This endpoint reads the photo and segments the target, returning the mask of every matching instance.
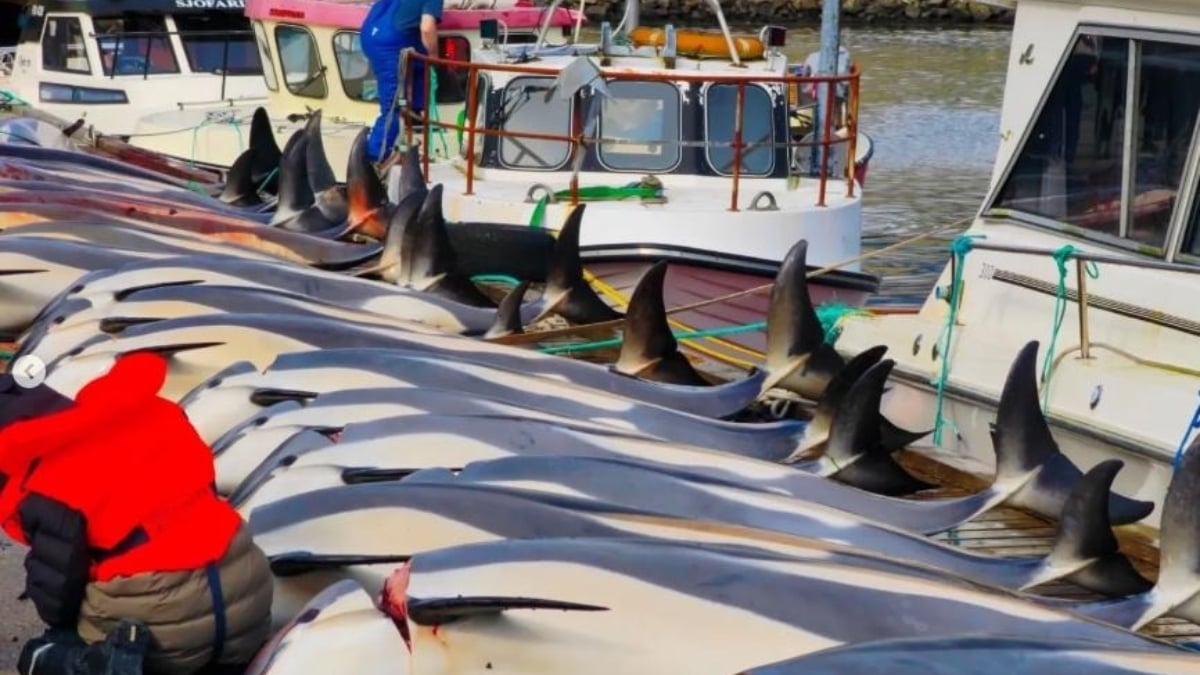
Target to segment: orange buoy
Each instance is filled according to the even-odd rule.
[[[680,56],[729,58],[729,48],[723,35],[717,31],[691,30],[676,30],[676,50]],[[732,42],[739,58],[745,60],[761,59],[765,50],[762,40],[753,36],[741,36],[733,35]],[[665,45],[666,33],[662,28],[639,26],[630,33],[630,38],[636,47],[649,46],[660,48]]]

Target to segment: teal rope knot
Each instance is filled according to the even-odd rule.
[[[1200,404],[1198,404],[1178,446],[1175,455],[1173,463],[1173,471],[1178,470],[1184,454],[1189,437],[1193,431],[1200,428]]]
[[[1077,249],[1073,245],[1067,244],[1056,250],[1052,256],[1058,270],[1058,279],[1052,331],[1048,348],[1044,356],[1041,376],[1043,401],[1042,406],[1044,414],[1048,408],[1049,384],[1051,376],[1051,366],[1055,357],[1057,341],[1065,315],[1067,301],[1066,294],[1066,281],[1068,273],[1067,262],[1077,256]],[[1088,276],[1094,279],[1099,277],[1099,271],[1094,261],[1089,261],[1085,266],[1085,271]]]
[[[957,237],[952,241],[950,248],[954,262],[954,273],[950,283],[948,298],[950,309],[937,343],[939,353],[943,356],[940,372],[935,384],[937,388],[935,422],[933,441],[936,446],[941,447],[944,429],[947,424],[954,424],[944,416],[945,389],[948,382],[950,358],[949,350],[953,332],[953,328],[957,321],[958,309],[966,256],[973,249],[975,240],[987,237],[981,234],[968,235],[964,234]]]

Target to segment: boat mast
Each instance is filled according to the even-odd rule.
[[[840,14],[840,0],[823,0],[819,58],[816,75],[821,76],[833,75],[837,71],[840,42],[839,22]],[[834,113],[828,109],[828,88],[831,84],[821,84],[816,87],[817,97],[812,138],[815,140],[820,139],[826,116]],[[829,152],[829,147],[819,146],[820,152],[810,152],[810,170],[814,174],[818,171],[825,154]]]

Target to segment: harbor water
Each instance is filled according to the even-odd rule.
[[[844,26],[841,41],[862,69],[860,118],[862,130],[876,142],[864,193],[864,252],[879,248],[975,214],[986,194],[999,138],[999,118],[1011,32],[1006,28],[892,28]],[[952,231],[864,262],[864,270],[884,277],[880,295],[872,304],[920,304],[948,259],[948,243],[958,232]],[[797,62],[818,49],[819,35],[816,25],[789,29],[788,57]]]

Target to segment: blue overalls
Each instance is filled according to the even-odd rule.
[[[376,76],[380,113],[371,130],[368,141],[368,148],[372,159],[380,160],[390,152],[402,127],[399,110],[392,114],[388,125],[388,115],[400,86],[399,59],[402,50],[412,48],[422,55],[428,53],[421,40],[420,31],[421,16],[427,13],[440,22],[443,0],[378,0],[370,9],[362,25],[360,38],[363,51]],[[424,63],[414,60],[408,68],[413,79],[411,107],[416,112],[423,110],[425,96]]]

